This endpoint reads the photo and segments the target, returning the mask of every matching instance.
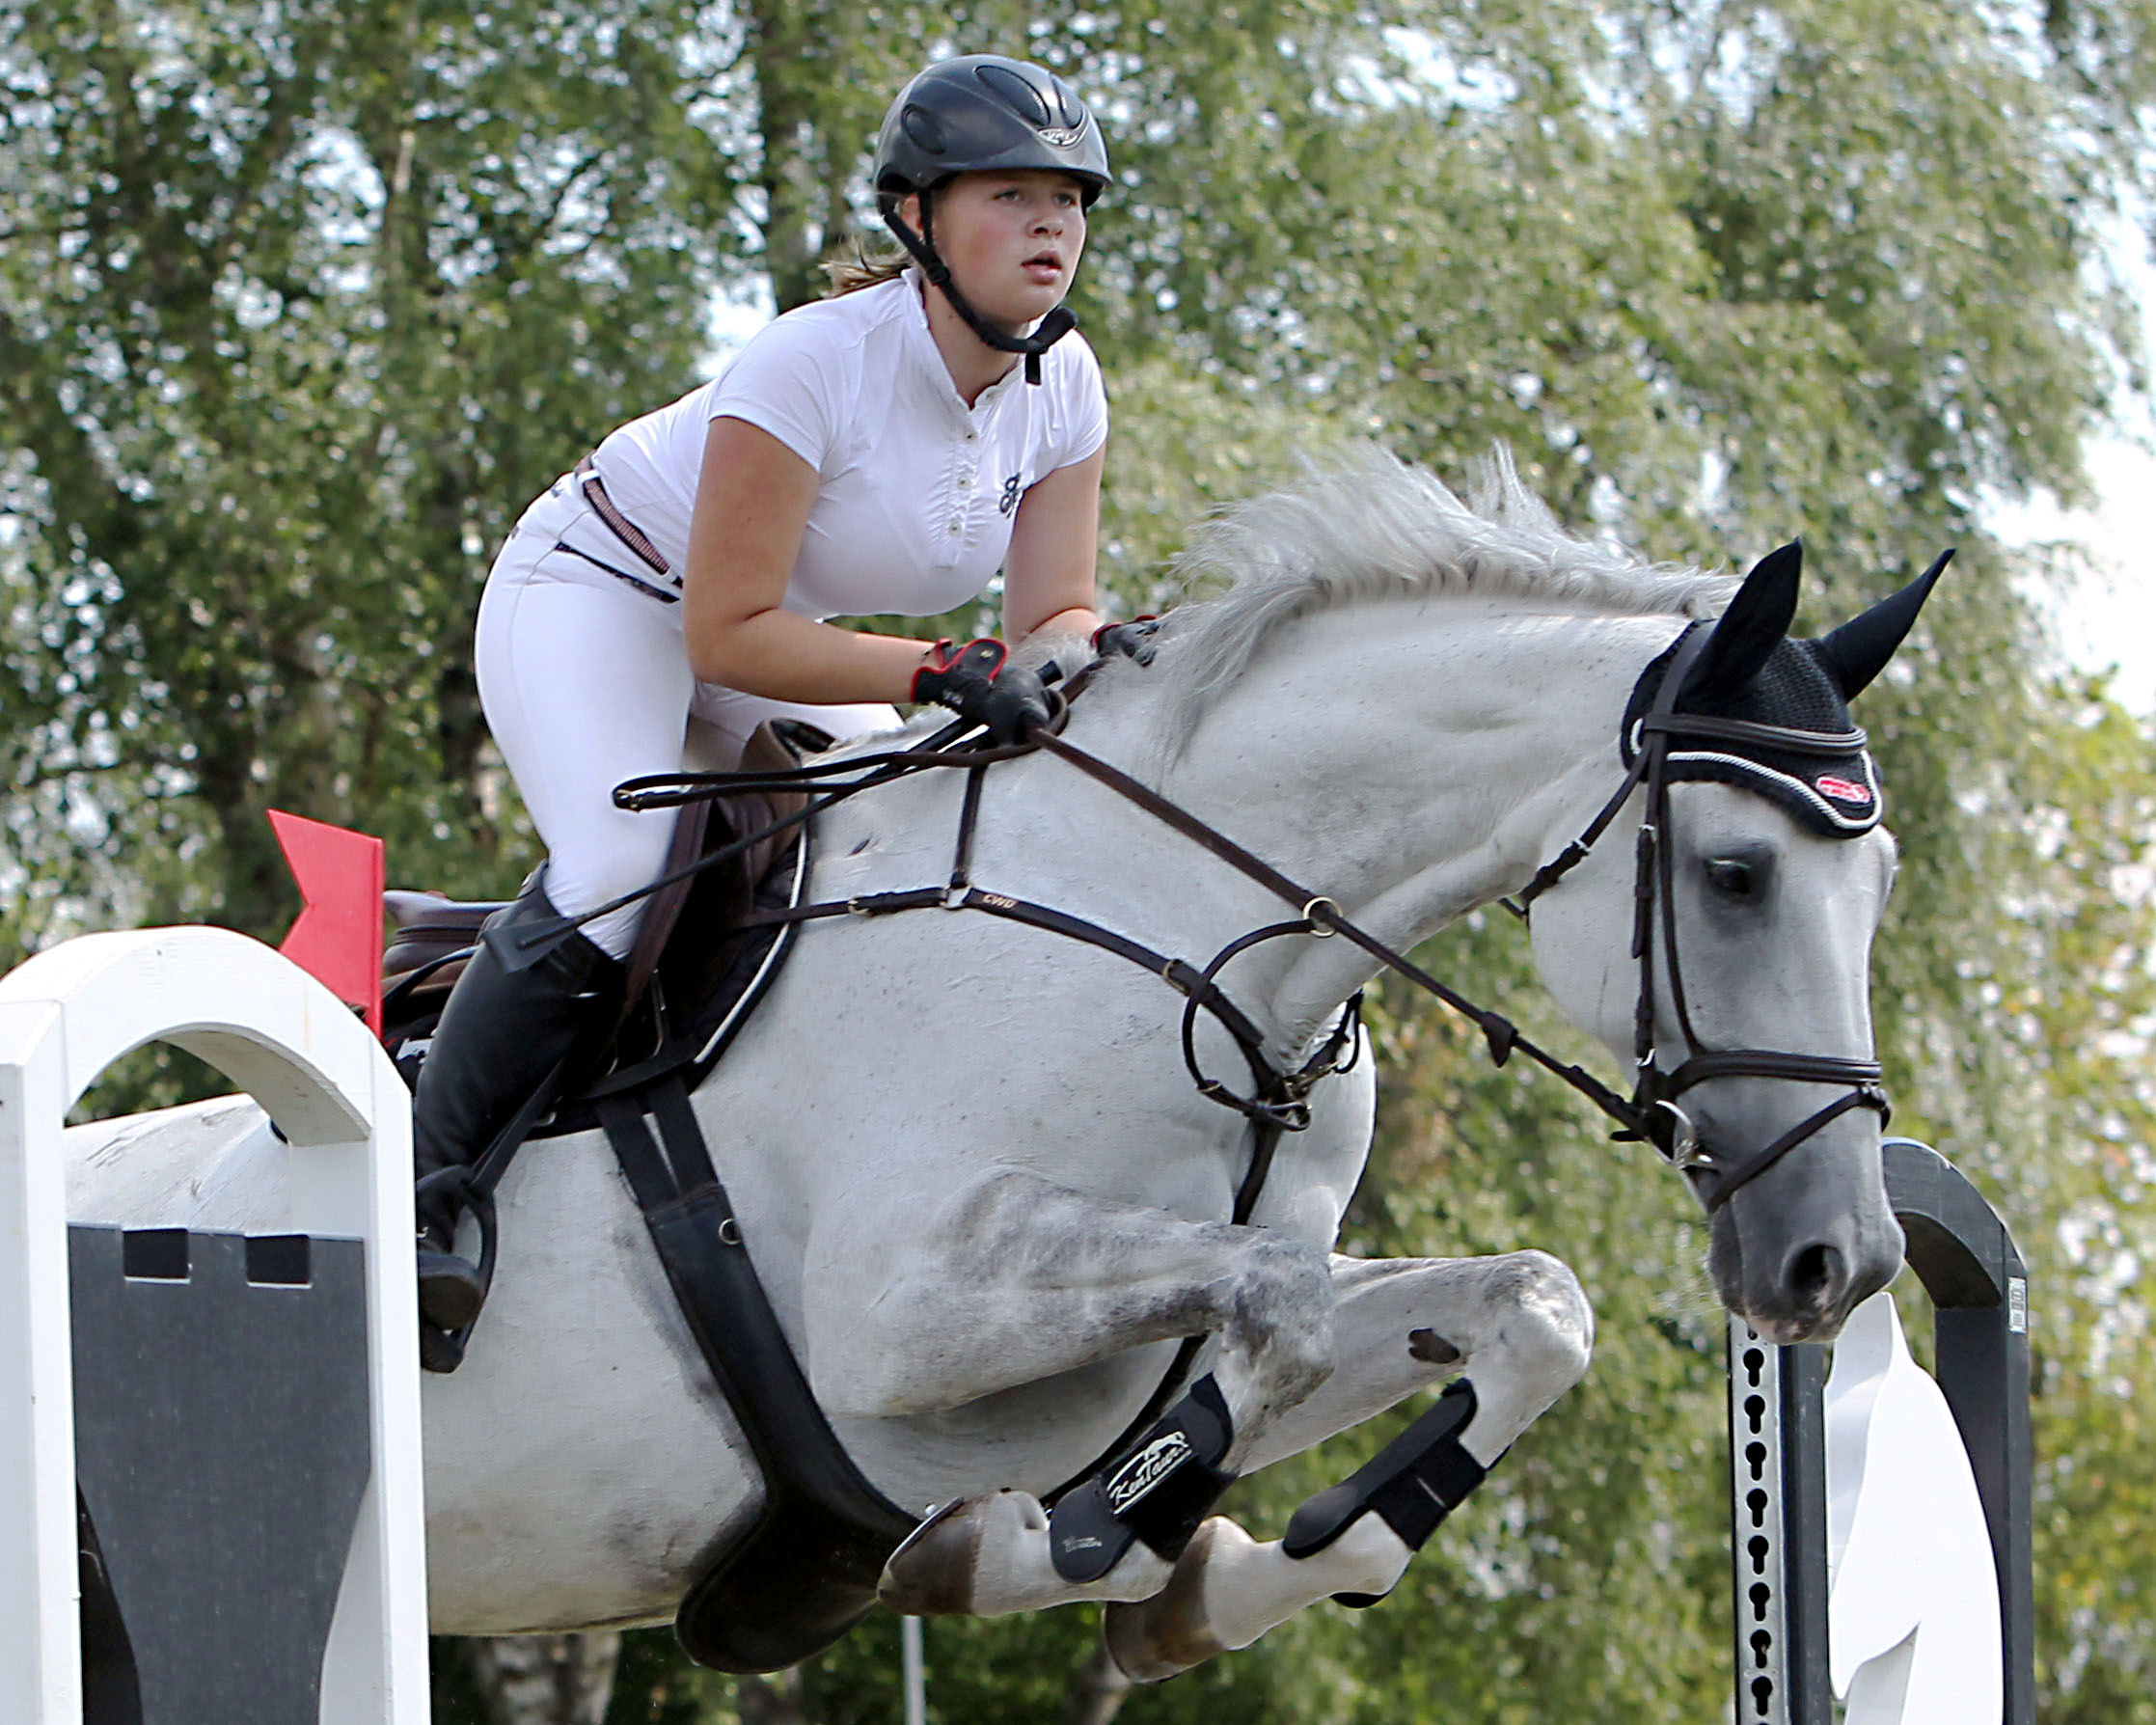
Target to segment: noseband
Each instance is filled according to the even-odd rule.
[[[1678,644],[1652,704],[1635,724],[1628,745],[1633,759],[1624,780],[1581,835],[1506,904],[1525,920],[1533,902],[1585,859],[1636,789],[1645,788],[1646,806],[1636,843],[1631,953],[1640,976],[1634,1014],[1635,1082],[1624,1135],[1644,1137],[1688,1177],[1710,1215],[1738,1191],[1834,1120],[1860,1107],[1880,1114],[1882,1127],[1892,1114],[1877,1060],[1757,1049],[1713,1049],[1692,1023],[1678,949],[1670,795],[1672,741],[1681,736],[1735,749],[1821,757],[1846,756],[1867,748],[1865,731],[1818,732],[1736,719],[1678,713],[1673,710],[1686,674],[1709,638],[1706,628],[1695,628]],[[1742,1157],[1706,1144],[1678,1099],[1698,1084],[1724,1078],[1757,1078],[1848,1086],[1842,1093],[1758,1151]],[[1655,982],[1658,958],[1687,1054],[1678,1066],[1666,1072],[1657,1061]]]

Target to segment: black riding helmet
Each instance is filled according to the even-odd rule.
[[[1082,203],[1088,209],[1108,181],[1106,153],[1097,123],[1083,101],[1061,78],[1041,67],[997,55],[971,55],[938,63],[915,76],[891,103],[879,136],[872,174],[884,221],[979,339],[1000,351],[1025,355],[1027,381],[1040,382],[1040,355],[1077,324],[1072,313],[1060,305],[1027,337],[1014,336],[981,316],[960,293],[934,246],[928,194],[960,173],[1043,169],[1067,175],[1080,182]],[[916,233],[897,213],[905,195],[922,194],[922,231]]]

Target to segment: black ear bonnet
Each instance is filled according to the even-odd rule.
[[[1776,800],[1812,830],[1832,837],[1855,836],[1878,825],[1884,809],[1879,775],[1847,705],[1886,667],[1954,553],[1950,549],[1898,591],[1819,639],[1791,641],[1787,635],[1797,606],[1803,546],[1793,541],[1765,556],[1749,573],[1718,620],[1692,624],[1643,673],[1630,695],[1619,744],[1628,769],[1639,759],[1643,722],[1653,712],[1672,659],[1703,630],[1710,632],[1696,652],[1687,655],[1683,685],[1667,710],[1678,723],[1656,720],[1656,733],[1666,736],[1665,780],[1721,780]],[[1729,734],[1731,722],[1800,735]],[[1688,734],[1681,721],[1689,715],[1707,723]]]
[[[1883,816],[1882,789],[1876,764],[1861,741],[1841,754],[1783,753],[1765,745],[1689,739],[1680,730],[1670,739],[1667,779],[1727,782],[1769,797],[1821,835],[1848,837],[1869,831]],[[1677,713],[1733,719],[1828,735],[1860,734],[1818,642],[1778,641],[1752,680],[1734,691],[1682,692],[1677,703]],[[1715,625],[1696,622],[1648,667],[1634,689],[1624,716],[1621,748],[1627,768],[1638,753],[1638,722],[1653,704],[1673,657],[1687,636]]]

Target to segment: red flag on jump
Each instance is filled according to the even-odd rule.
[[[377,1036],[382,1032],[381,973],[382,903],[385,875],[384,845],[378,838],[274,809],[267,814],[305,903],[279,950],[328,987],[340,999],[364,1010],[367,1024]]]

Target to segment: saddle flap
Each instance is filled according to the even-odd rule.
[[[670,972],[685,968],[669,950],[691,902],[697,908],[692,924],[700,948],[714,946],[740,925],[752,909],[755,890],[796,840],[791,831],[763,839],[730,862],[661,890],[650,901],[629,960],[624,1012],[636,1003],[664,962]],[[806,806],[806,793],[748,791],[687,804],[680,809],[664,872],[677,872],[706,851],[770,826]],[[791,771],[808,751],[830,740],[806,726],[766,721],[751,735],[735,770],[748,776]]]
[[[669,883],[649,897],[628,962],[621,1012],[625,1014],[638,1003],[657,968],[696,883],[694,876]],[[670,876],[687,866],[703,849],[712,809],[708,802],[684,805],[678,811],[662,873]]]

